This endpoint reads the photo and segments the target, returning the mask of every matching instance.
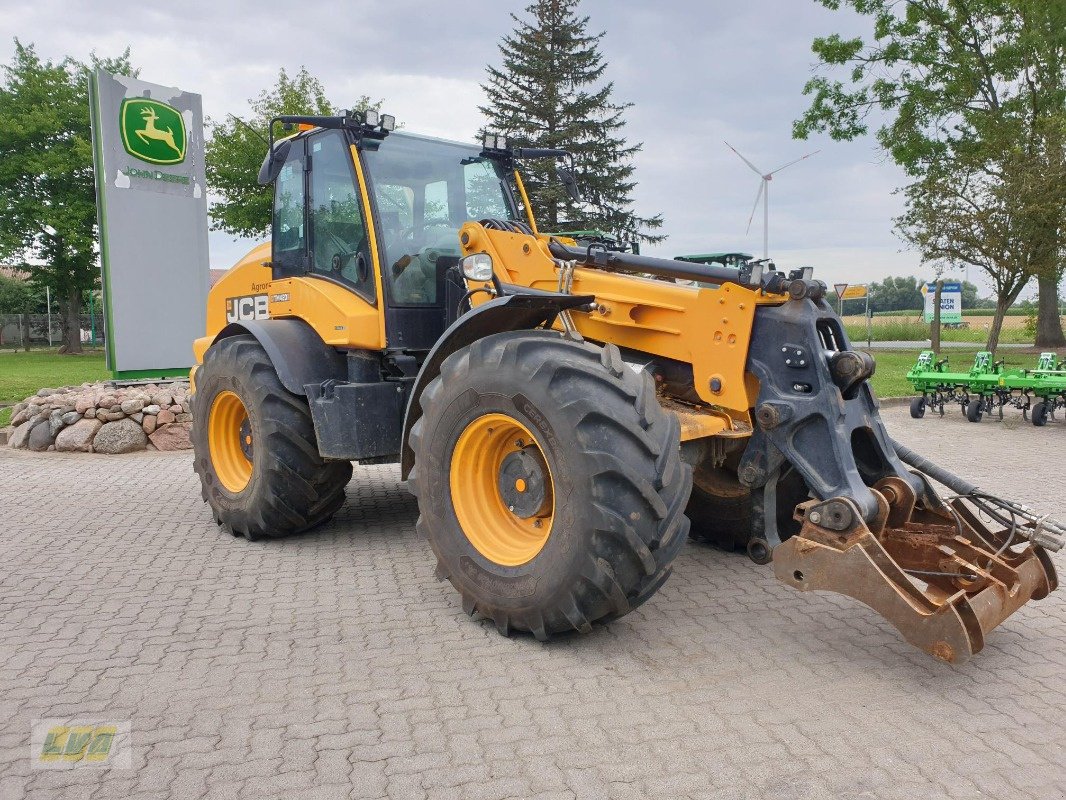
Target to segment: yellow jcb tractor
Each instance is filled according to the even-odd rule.
[[[527,631],[542,639],[622,616],[655,594],[689,535],[745,551],[794,588],[839,591],[866,603],[890,620],[910,642],[940,659],[959,663],[981,648],[987,633],[1028,600],[1044,597],[1057,583],[1047,551],[1062,546],[1063,527],[1021,506],[992,497],[890,440],[867,381],[875,366],[870,357],[853,349],[810,269],[785,274],[760,261],[735,268],[648,257],[538,232],[518,167],[525,159],[554,158],[567,191],[576,191],[568,152],[514,146],[492,134],[475,146],[395,132],[392,118],[365,111],[326,117],[282,116],[271,123],[299,129],[270,145],[259,179],[274,186],[273,237],[238,263],[210,292],[207,335],[196,341],[193,396],[195,463],[204,498],[223,530],[252,540],[301,532],[329,519],[342,504],[354,463],[396,463],[418,499],[418,524],[467,612],[491,619],[501,632]],[[928,478],[950,487],[953,499],[942,501]]]

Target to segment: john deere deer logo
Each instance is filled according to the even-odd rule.
[[[123,101],[120,113],[122,141],[127,153],[145,162],[162,165],[182,163],[186,152],[186,134],[184,121],[180,112],[165,103],[145,98],[131,98]]]

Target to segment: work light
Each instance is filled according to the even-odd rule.
[[[382,114],[380,122],[382,130],[389,132],[395,130],[396,120],[394,115]]]
[[[491,256],[486,253],[478,253],[467,256],[461,260],[461,266],[463,273],[467,279],[474,281],[483,282],[491,280],[493,273],[493,264]]]
[[[371,127],[377,127],[380,121],[380,116],[378,111],[371,109],[367,109],[364,113],[364,120],[367,125]]]

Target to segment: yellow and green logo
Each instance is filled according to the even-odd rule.
[[[187,142],[184,120],[180,112],[167,104],[146,98],[128,98],[123,101],[120,111],[121,136],[124,147],[129,154],[145,162],[160,165],[169,165],[181,163],[185,159]]]
[[[83,725],[75,726],[57,725],[49,728],[39,756],[41,762],[53,762],[57,761],[95,763],[105,762],[111,753],[112,745],[117,732],[116,725]]]

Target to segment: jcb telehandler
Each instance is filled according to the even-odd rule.
[[[531,158],[569,159],[566,151],[515,147],[491,134],[477,147],[393,131],[393,118],[365,112],[326,117],[281,117],[272,122],[300,129],[270,145],[259,179],[275,186],[272,240],[249,253],[210,292],[207,335],[195,343],[193,411],[196,468],[205,498],[222,529],[251,539],[300,532],[329,519],[342,504],[353,463],[398,463],[420,506],[417,527],[437,554],[438,574],[458,589],[465,612],[493,619],[499,631],[522,630],[544,638],[622,616],[656,593],[690,532],[772,565],[778,578],[799,590],[824,589],[848,594],[878,610],[913,644],[944,661],[961,662],[982,647],[987,633],[1030,599],[1042,598],[1057,585],[1047,550],[1061,547],[1065,529],[1019,505],[995,499],[890,440],[867,380],[875,368],[871,357],[853,349],[810,269],[784,274],[755,262],[739,269],[649,257],[538,233],[517,164]],[[953,490],[948,502],[936,495],[929,476]],[[559,167],[565,185],[573,190],[572,172]]]

